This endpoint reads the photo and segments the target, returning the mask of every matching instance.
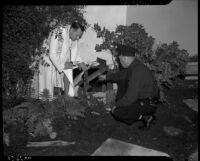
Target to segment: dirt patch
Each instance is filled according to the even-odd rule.
[[[164,105],[160,105],[156,114],[157,119],[150,129],[146,130],[139,130],[138,126],[142,123],[138,122],[130,126],[124,124],[113,119],[111,115],[106,111],[102,104],[94,108],[88,108],[85,118],[81,118],[76,121],[64,118],[56,120],[55,125],[58,135],[57,140],[75,141],[75,144],[64,147],[26,148],[25,146],[11,147],[4,147],[4,155],[26,155],[33,156],[37,155],[50,156],[89,156],[108,138],[112,138],[135,144],[167,153],[176,161],[187,159],[190,154],[198,147],[198,128],[197,113],[188,108],[183,102],[182,100],[186,98],[192,98],[196,96],[198,92],[195,81],[185,81],[181,80],[176,82],[173,88],[165,91],[170,104],[170,106]],[[170,136],[165,133],[163,129],[164,126],[171,126],[183,130],[183,132],[176,136]],[[40,140],[49,140],[49,138],[38,138],[37,141]],[[191,122],[190,122],[183,116],[187,116]],[[96,115],[92,110],[100,114],[101,115]],[[195,86],[191,86],[192,83]]]

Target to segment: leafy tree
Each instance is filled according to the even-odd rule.
[[[80,6],[75,6],[3,6],[3,41],[2,56],[3,60],[2,64],[3,86],[2,90],[3,92],[3,96],[10,97],[16,97],[22,96],[27,94],[32,80],[35,68],[33,64],[37,58],[41,55],[42,51],[41,44],[42,46],[43,41],[48,35],[51,30],[58,26],[68,24],[75,20],[79,21],[86,25],[88,25],[86,21],[83,17],[84,10],[84,6]]]
[[[185,73],[186,64],[188,61],[188,55],[189,55],[187,51],[183,49],[184,50],[180,50],[177,42],[174,41],[170,44],[162,44],[155,50],[156,57],[151,66],[154,66],[154,71],[157,76],[158,80],[159,78],[159,83],[167,87],[169,87],[171,86],[173,82],[171,81],[173,80],[179,75],[184,75]]]
[[[154,38],[148,35],[145,30],[143,26],[139,24],[134,23],[129,26],[120,25],[118,26],[117,27],[115,31],[110,31],[105,28],[105,26],[102,30],[101,27],[97,24],[94,25],[94,29],[97,33],[97,37],[103,39],[103,43],[99,45],[98,43],[95,48],[96,50],[97,51],[106,50],[108,49],[112,51],[113,48],[115,47],[114,44],[124,44],[132,46],[138,49],[139,53],[140,53],[139,57],[143,59],[146,62],[148,60],[152,53],[152,47],[154,43]]]

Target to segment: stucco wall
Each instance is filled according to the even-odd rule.
[[[79,51],[84,61],[88,62],[89,61],[95,61],[97,56],[103,59],[106,59],[108,64],[112,64],[111,54],[108,53],[110,52],[102,52],[100,53],[95,51],[95,45],[101,43],[101,39],[96,38],[96,33],[92,28],[94,24],[94,23],[98,23],[102,28],[105,27],[110,30],[114,30],[118,24],[119,26],[120,24],[125,25],[126,21],[126,10],[127,6],[123,6],[117,5],[119,6],[111,5],[107,6],[95,5],[90,5],[85,9],[86,13],[85,12],[84,16],[89,24],[91,24],[91,27],[87,29],[82,38],[80,41],[80,46]]]
[[[190,55],[198,54],[198,35],[198,25],[197,0],[172,0],[171,4],[166,5],[134,6],[127,6],[127,13],[126,24],[129,25],[134,22],[135,23],[139,23],[143,25],[148,33],[156,39],[156,43],[171,43],[172,41],[176,41],[180,44],[180,48],[188,51]]]

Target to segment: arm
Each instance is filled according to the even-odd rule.
[[[142,75],[141,70],[135,69],[131,76],[129,81],[128,83],[128,87],[126,92],[124,96],[116,102],[116,106],[125,106],[129,105],[137,100],[138,96],[141,83],[142,79],[141,78]]]
[[[108,81],[112,81],[116,82],[121,80],[124,79],[127,73],[127,70],[125,69],[120,70],[115,72],[110,72],[109,74],[109,71],[107,75],[106,76],[106,80]]]

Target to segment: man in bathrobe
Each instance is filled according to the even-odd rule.
[[[56,28],[56,29],[52,31],[49,37],[49,44],[47,44],[47,46],[48,50],[46,50],[46,54],[44,55],[40,65],[39,82],[39,91],[40,93],[44,91],[44,88],[48,90],[51,97],[53,98],[54,88],[55,87],[61,87],[64,91],[64,95],[72,97],[76,96],[73,81],[73,69],[78,67],[83,70],[86,70],[86,66],[83,62],[78,54],[77,49],[78,51],[78,41],[82,36],[85,29],[79,22],[75,21],[69,26]]]

